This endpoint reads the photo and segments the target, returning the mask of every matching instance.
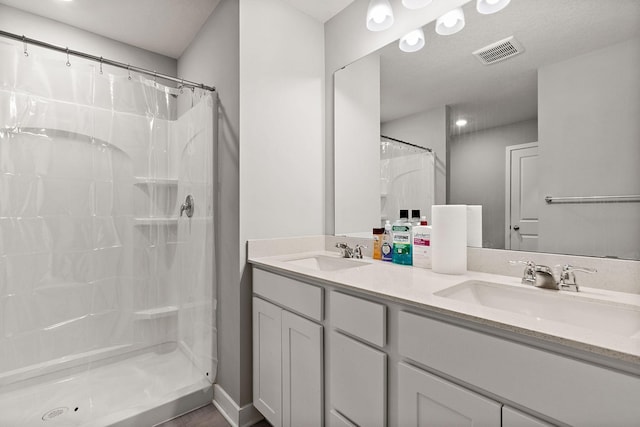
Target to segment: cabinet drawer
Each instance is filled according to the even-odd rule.
[[[322,288],[304,283],[282,276],[277,275],[266,271],[254,268],[253,271],[253,292],[282,306],[290,309],[310,318],[321,322],[323,318],[322,299]]]
[[[386,426],[387,376],[387,355],[384,353],[359,342],[337,332],[333,331],[330,336],[331,358],[330,372],[331,394],[331,408],[338,411],[347,419],[359,426],[369,426],[382,427]]]
[[[443,379],[401,362],[398,367],[398,426],[408,427],[433,426],[501,426],[501,404],[449,382]]]
[[[531,416],[523,413],[507,406],[502,407],[502,427],[553,427],[552,425]]]
[[[636,425],[640,417],[640,407],[637,403],[640,395],[640,377],[608,369],[529,346],[414,314],[401,312],[399,318],[399,354],[424,365],[557,420],[572,425],[611,425],[611,419],[618,425]]]
[[[330,315],[332,326],[375,345],[380,347],[384,347],[386,340],[386,306],[334,291],[330,293],[331,298],[330,303]]]

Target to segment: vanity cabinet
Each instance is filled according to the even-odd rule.
[[[398,371],[399,390],[398,395],[398,426],[409,427],[439,426],[510,427],[552,427],[552,425],[469,390],[430,373],[404,363],[400,363]]]
[[[330,336],[330,401],[331,407],[330,426],[369,426],[384,427],[387,423],[387,355],[382,349],[386,342],[386,309],[384,305],[342,293],[333,291],[330,295],[330,304],[329,317],[332,329]]]
[[[409,427],[432,426],[474,426],[478,427],[489,426],[500,426],[501,420],[501,405],[496,402],[429,373],[411,366],[405,363],[400,363],[398,369],[398,426]]]
[[[329,283],[316,286],[254,267],[253,331],[254,405],[273,426],[386,427],[440,426],[547,427],[553,425],[618,426],[637,425],[640,418],[640,373],[631,365],[618,364],[610,359],[598,359],[562,345],[484,325],[461,318]]]
[[[322,289],[265,272],[254,275],[254,285],[253,310],[253,404],[274,427],[311,426],[323,426],[323,326],[289,310],[309,308],[312,316],[320,317],[322,312]],[[272,302],[264,300],[259,292],[264,289],[263,284],[268,289],[265,293],[272,298]],[[279,299],[279,291],[290,290]],[[269,283],[274,281],[279,284],[270,288]]]
[[[635,376],[552,352],[421,315],[400,311],[399,316],[399,354],[406,360],[412,361],[428,369],[492,396],[500,396],[516,405],[568,425],[602,426],[607,425],[637,425],[640,415],[637,399],[640,394],[640,379]],[[537,420],[508,408],[504,425],[536,425]]]

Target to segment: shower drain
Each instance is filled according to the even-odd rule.
[[[45,421],[51,420],[65,414],[68,410],[68,408],[66,407],[60,407],[58,408],[52,409],[48,411],[42,416],[42,420]]]

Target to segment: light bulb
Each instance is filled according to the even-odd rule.
[[[399,47],[402,51],[407,52],[415,52],[423,48],[425,44],[425,40],[424,33],[421,27],[408,33],[400,39],[399,43]]]
[[[418,35],[415,31],[410,32],[405,39],[408,45],[414,46],[417,44],[420,39]]]
[[[447,28],[451,28],[455,26],[457,22],[457,17],[456,17],[452,15],[448,15],[443,18],[443,23]]]
[[[372,18],[375,23],[380,24],[386,19],[385,11],[380,8],[382,7],[375,7],[371,13]]]
[[[402,0],[402,4],[408,9],[415,10],[420,9],[426,6],[432,2],[432,0]]]
[[[371,0],[368,7],[366,19],[366,27],[371,31],[382,31],[388,29],[394,22],[393,12],[390,4],[388,0]]]
[[[466,125],[467,124],[467,120],[465,119],[458,119],[455,123],[457,126],[462,127]]]
[[[465,25],[464,11],[460,8],[452,10],[441,16],[437,20],[435,29],[438,34],[443,35],[450,35],[455,33],[461,30]]]
[[[510,2],[510,0],[477,0],[477,4],[476,7],[478,12],[482,14],[490,14],[495,13],[505,8]]]

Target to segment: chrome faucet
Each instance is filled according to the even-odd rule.
[[[351,248],[346,242],[340,242],[335,245],[336,248],[340,249],[341,257],[346,258],[350,258],[361,259],[363,258],[362,249],[367,247],[362,245],[356,244],[354,248]]]
[[[598,270],[584,267],[577,267],[569,265],[557,266],[555,267],[561,267],[560,279],[556,281],[553,270],[549,267],[544,265],[537,265],[532,261],[510,261],[510,264],[525,264],[525,267],[521,283],[546,289],[559,290],[566,290],[578,292],[579,288],[576,282],[575,271],[579,271],[589,273],[594,273]]]

